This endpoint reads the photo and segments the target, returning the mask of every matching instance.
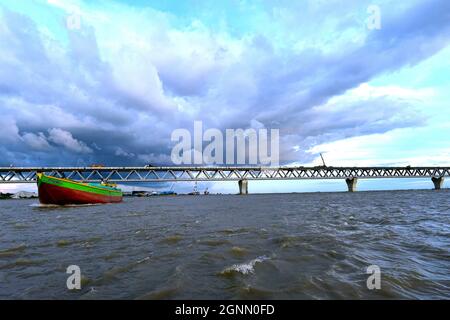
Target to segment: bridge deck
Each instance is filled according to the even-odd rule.
[[[437,178],[450,176],[450,167],[325,167],[321,166],[315,167],[167,167],[103,167],[99,168],[91,167],[0,167],[0,183],[36,183],[36,172],[42,172],[48,175],[81,181],[96,182],[107,180],[111,182],[165,182],[188,181],[228,181],[251,180],[292,180],[315,179],[346,179],[359,178],[364,179],[387,178]]]

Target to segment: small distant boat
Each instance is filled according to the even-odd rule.
[[[109,203],[122,202],[122,191],[113,184],[103,183],[85,183],[67,179],[59,178],[38,173],[37,175],[38,195],[39,199],[42,204],[53,204],[57,205],[78,204],[88,204]]]
[[[196,181],[192,192],[189,192],[188,195],[200,195],[200,193],[197,188],[197,183]]]

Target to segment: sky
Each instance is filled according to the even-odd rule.
[[[171,133],[178,128],[193,129],[194,120],[202,121],[205,128],[276,128],[280,130],[280,164],[319,165],[321,152],[329,166],[376,166],[387,165],[448,166],[450,156],[450,2],[445,0],[377,1],[338,1],[334,0],[276,1],[269,0],[187,1],[90,1],[44,0],[0,1],[0,166],[82,166],[98,163],[109,165],[171,164]],[[291,182],[251,182],[249,192],[294,191],[344,191],[345,181],[295,181]],[[360,181],[358,189],[413,188],[432,188],[430,180]],[[214,192],[237,192],[237,183],[204,184]],[[379,28],[370,27],[374,7],[379,10]],[[24,189],[23,185],[0,186],[0,191]]]

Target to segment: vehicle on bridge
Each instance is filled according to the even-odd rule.
[[[93,164],[89,166],[92,168],[103,168],[106,166],[102,164]]]

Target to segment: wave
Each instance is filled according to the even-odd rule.
[[[184,238],[180,235],[174,235],[166,237],[160,241],[163,243],[172,244],[175,244],[182,240]]]
[[[179,292],[179,288],[177,287],[164,287],[160,289],[156,289],[150,292],[136,298],[136,300],[163,300],[172,298]]]
[[[165,284],[141,296],[139,296],[135,299],[142,300],[154,300],[171,299],[175,298],[176,294],[184,287],[185,287],[184,282],[188,276],[184,273],[184,268],[181,264],[175,267],[174,271]]]
[[[224,269],[220,274],[221,275],[231,275],[236,273],[240,273],[241,274],[246,275],[254,273],[255,266],[257,263],[261,263],[265,261],[270,259],[269,257],[265,256],[260,256],[248,262],[240,264],[235,264],[231,266]]]
[[[216,231],[219,233],[227,235],[232,235],[237,234],[248,233],[252,231],[253,230],[252,228],[242,227],[240,228],[228,228]]]
[[[77,241],[63,240],[59,240],[58,242],[57,240],[56,246],[61,247],[67,246],[76,242]]]
[[[63,205],[49,204],[35,203],[29,205],[31,207],[39,208],[40,209],[44,209],[49,208],[47,209],[62,208],[82,207],[100,206],[108,204],[94,203],[96,204],[69,204]]]
[[[248,253],[247,249],[241,247],[235,246],[230,249],[230,253],[236,256],[242,256]]]
[[[0,269],[9,269],[17,267],[37,266],[45,263],[49,261],[45,259],[41,260],[32,260],[23,258],[19,258],[21,259],[18,259],[12,263],[10,263],[0,266]]]
[[[131,212],[133,213],[129,213],[124,216],[125,217],[140,217],[148,215],[146,213],[138,212]]]
[[[284,236],[278,237],[273,239],[273,242],[277,244],[282,248],[286,248],[295,247],[297,246],[301,243],[306,241],[305,237],[293,235],[286,235]]]
[[[254,299],[252,300],[259,299],[268,299],[272,298],[274,293],[276,293],[276,291],[272,291],[268,289],[263,288],[249,285],[247,285],[240,288],[239,289],[238,295],[237,299]]]
[[[102,259],[106,261],[112,260],[116,258],[121,257],[121,256],[122,255],[117,252],[111,252],[106,255],[102,256]]]
[[[115,278],[118,274],[125,273],[129,271],[135,267],[149,260],[150,258],[149,256],[144,258],[126,265],[119,267],[115,267],[109,270],[104,273],[102,278],[104,279],[108,279]]]
[[[14,229],[18,229],[18,230],[30,228],[30,226],[26,224],[19,223],[15,223],[13,226]]]
[[[27,247],[25,244],[21,244],[19,245],[14,247],[1,250],[0,251],[0,257],[6,257],[13,256],[19,253],[20,252],[24,251]]]
[[[207,239],[205,240],[198,240],[197,243],[209,246],[219,246],[231,243],[228,240],[224,239]]]
[[[78,244],[85,248],[92,247],[96,243],[102,241],[102,237],[89,237],[91,238],[83,239],[62,239],[57,241],[56,244],[57,247],[63,247],[75,244]]]
[[[35,203],[29,204],[29,207],[40,207],[41,205],[41,204],[37,202],[38,203]]]

